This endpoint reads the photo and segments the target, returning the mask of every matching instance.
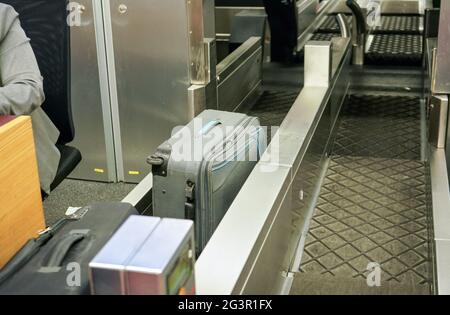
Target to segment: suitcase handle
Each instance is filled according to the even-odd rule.
[[[61,239],[58,242],[54,247],[50,254],[46,259],[43,265],[45,267],[61,267],[64,260],[67,255],[74,245],[75,245],[84,239],[85,235],[77,233],[73,233],[65,236]]]
[[[222,122],[218,120],[214,120],[208,123],[200,130],[199,135],[201,135],[203,136],[210,132],[212,129],[220,125],[222,125]]]
[[[19,251],[8,263],[4,268],[0,270],[0,284],[1,284],[8,279],[30,261],[34,255],[40,251],[40,250],[68,220],[67,218],[63,218],[57,222],[54,226],[48,229],[41,233],[39,237],[34,239],[29,240]]]

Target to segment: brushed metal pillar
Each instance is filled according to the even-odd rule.
[[[106,62],[106,53],[104,43],[103,22],[101,2],[96,0],[78,0],[80,17],[79,24],[71,26],[71,94],[72,108],[75,130],[75,138],[71,144],[82,152],[83,159],[71,176],[73,178],[79,179],[112,182],[116,182],[115,156],[113,142],[110,104]]]

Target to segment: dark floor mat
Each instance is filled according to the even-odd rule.
[[[325,19],[323,23],[321,24],[317,30],[318,33],[340,33],[340,29],[338,23],[336,19],[336,15],[332,14],[334,15],[328,15]],[[348,25],[351,25],[352,21],[352,15],[345,15]]]
[[[292,288],[292,291],[296,292],[297,295],[336,295],[338,291],[340,295],[425,295],[429,294],[429,288],[427,285],[413,284],[405,285],[400,283],[388,282],[379,287],[373,286],[368,286],[366,281],[356,278],[336,277],[324,275],[319,277],[310,275],[305,273],[302,273],[297,276]]]
[[[429,245],[429,206],[427,202],[427,165],[419,159],[415,147],[420,148],[420,126],[420,105],[419,99],[400,97],[381,97],[375,102],[373,96],[350,96],[345,104],[342,120],[337,132],[337,140],[341,143],[334,148],[329,166],[311,222],[304,249],[300,271],[295,278],[291,294],[429,294],[431,290],[431,269]],[[366,282],[369,263],[377,263],[381,269],[381,287],[370,288]],[[402,147],[405,141],[416,145],[400,151],[392,150],[396,145]],[[370,146],[373,140],[382,154],[374,148],[363,150],[364,144]],[[397,133],[395,129],[404,129],[409,129],[408,136]],[[393,134],[384,144],[381,139]]]
[[[336,33],[314,33],[310,39],[310,40],[315,41],[329,41],[334,37],[339,37],[340,35]]]
[[[400,159],[420,160],[421,156],[420,130],[420,99],[415,97],[368,96],[364,96],[352,95],[347,98],[343,111],[343,117],[340,128],[335,141],[334,148],[335,155],[361,156]]]
[[[422,64],[423,50],[423,41],[421,35],[400,35],[396,34],[394,35],[374,35],[373,40],[366,54],[365,61],[366,64],[377,65],[392,65],[415,66],[419,66]]]
[[[373,39],[368,50],[365,55],[365,64],[369,65],[400,66],[412,66],[417,67],[422,65],[423,53],[423,41],[421,35],[395,34],[378,34],[373,35]],[[340,36],[338,33],[316,33],[309,39],[313,41],[331,41],[332,38]],[[303,57],[304,51],[302,50],[299,55]]]
[[[255,105],[248,113],[248,115],[258,117],[262,126],[269,127],[273,126],[277,127],[280,126],[298,96],[298,91],[265,91],[259,101]]]
[[[423,18],[419,16],[408,16],[404,15],[400,16],[393,15],[381,16],[381,26],[376,27],[372,32],[374,34],[413,34],[420,35],[423,31],[421,26],[422,24]],[[340,30],[334,14],[326,17],[325,21],[321,25],[318,30],[319,33],[340,33]],[[346,15],[347,22],[351,25],[352,21],[352,15]]]
[[[381,16],[381,26],[376,28],[373,33],[401,34],[414,34],[419,35],[423,32],[422,27],[423,21],[423,17],[419,16],[409,16],[405,15],[401,16],[392,16]]]

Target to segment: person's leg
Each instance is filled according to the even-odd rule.
[[[268,17],[271,30],[271,55],[272,61],[289,63],[293,61],[297,38],[297,28],[294,9],[295,1],[291,0],[264,0],[264,3]]]

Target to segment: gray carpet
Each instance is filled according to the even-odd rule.
[[[117,183],[113,184],[109,183],[90,182],[86,181],[74,180],[67,179],[58,187],[51,194],[44,202],[44,206],[47,225],[51,225],[64,216],[65,213],[68,207],[82,207],[96,202],[109,201],[121,201],[136,185],[131,184]]]
[[[420,102],[419,98],[397,97],[350,96],[345,104],[342,121],[338,129],[330,164],[308,232],[300,269],[295,278],[291,294],[429,294],[431,289],[432,272],[429,242],[429,206],[427,202],[427,172],[426,163],[420,160]],[[365,281],[369,273],[367,269],[369,263],[378,263],[381,268],[381,287],[370,288]]]

